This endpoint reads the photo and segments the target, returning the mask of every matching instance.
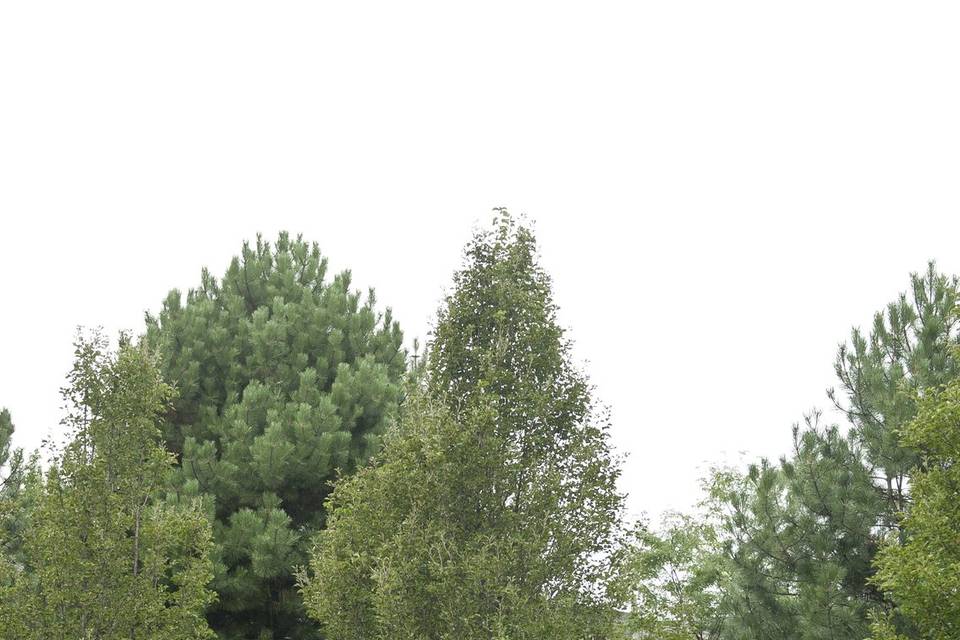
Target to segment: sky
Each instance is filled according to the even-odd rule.
[[[791,425],[813,408],[827,408],[836,350],[854,325],[863,326],[933,258],[945,272],[960,273],[960,38],[960,5],[954,2],[639,2],[177,2],[32,2],[0,2],[0,404],[13,411],[17,444],[31,449],[59,434],[60,394],[77,326],[141,330],[144,311],[157,311],[168,289],[196,286],[202,266],[221,274],[244,240],[286,229],[318,242],[334,269],[351,268],[357,287],[374,286],[381,305],[392,307],[408,339],[424,338],[472,231],[502,205],[532,221],[575,354],[613,414],[613,444],[627,457],[622,482],[633,515],[689,508],[699,498],[698,481],[710,464],[779,456],[789,450]]]

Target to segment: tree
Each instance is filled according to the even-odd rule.
[[[898,530],[897,515],[908,506],[909,473],[918,460],[916,452],[900,441],[900,431],[915,416],[918,390],[955,378],[959,370],[952,350],[957,343],[957,279],[938,274],[932,262],[924,274],[911,274],[910,291],[876,314],[869,336],[855,329],[849,343],[840,347],[835,365],[841,388],[827,393],[849,419],[852,429],[846,436],[836,427],[795,430],[793,455],[776,465],[764,460],[751,468],[743,483],[729,494],[727,526],[732,570],[726,603],[732,609],[727,634],[730,638],[805,638],[862,637],[868,632],[871,618],[883,615],[892,605],[871,582],[873,559],[884,531]]]
[[[960,549],[960,502],[957,498],[960,478],[960,381],[954,381],[941,390],[933,390],[920,396],[918,415],[902,432],[904,444],[918,452],[920,466],[911,481],[912,505],[901,520],[905,536],[890,535],[877,558],[876,584],[892,596],[897,605],[897,613],[912,621],[923,638],[951,638],[960,635]],[[874,630],[876,638],[895,638],[898,627],[888,619],[881,619]]]
[[[439,313],[423,387],[410,392],[399,423],[375,466],[339,483],[330,500],[332,512],[328,529],[319,535],[311,559],[311,575],[301,579],[309,612],[323,622],[331,639],[388,638],[598,638],[610,631],[621,601],[613,582],[620,562],[622,497],[614,487],[620,468],[609,447],[607,418],[595,410],[587,380],[571,363],[570,344],[558,326],[548,278],[537,263],[534,235],[503,212],[493,229],[478,233],[467,247],[465,267],[454,276],[454,290]]]
[[[213,576],[211,527],[199,505],[171,506],[160,500],[173,462],[159,442],[158,419],[169,401],[173,389],[163,383],[150,353],[123,341],[117,354],[109,353],[101,336],[77,342],[75,363],[63,393],[66,403],[72,408],[64,423],[72,430],[72,439],[58,455],[43,484],[24,540],[25,565],[0,605],[0,620],[7,636],[22,639],[170,640],[210,638],[212,634],[202,612],[215,596],[206,586]]]
[[[660,640],[719,640],[724,629],[726,613],[724,604],[729,568],[722,547],[722,533],[713,514],[687,515],[669,512],[663,517],[659,532],[647,529],[639,530],[636,543],[629,553],[625,575],[628,582],[626,586],[633,594],[626,626],[626,631],[642,638],[656,638]]]
[[[960,368],[954,349],[960,343],[959,318],[955,312],[958,299],[958,279],[938,273],[932,261],[924,274],[911,274],[909,291],[875,315],[871,332],[866,338],[857,328],[852,331],[849,345],[842,345],[838,352],[835,367],[846,403],[834,389],[829,390],[829,396],[848,417],[853,427],[855,437],[862,443],[867,463],[877,471],[887,502],[880,525],[894,527],[897,515],[907,507],[907,484],[910,471],[918,464],[917,454],[901,443],[900,432],[915,417],[917,393],[922,389],[938,387],[959,376]]]
[[[214,504],[215,534],[221,560],[214,585],[220,599],[208,615],[211,625],[226,639],[285,638],[300,640],[319,637],[316,626],[306,619],[293,579],[293,568],[306,562],[307,545],[312,534],[325,525],[324,501],[337,468],[346,474],[365,463],[381,446],[381,435],[397,408],[400,381],[405,368],[402,336],[389,311],[379,314],[372,290],[363,304],[359,293],[352,292],[348,270],[325,283],[327,263],[316,246],[282,232],[274,247],[258,238],[255,247],[246,244],[219,281],[204,270],[199,287],[190,291],[183,302],[179,291],[170,292],[158,317],[148,316],[146,342],[161,351],[163,374],[180,392],[164,423],[165,443],[179,458],[176,490],[181,496],[208,495]]]
[[[794,453],[776,465],[764,460],[750,468],[743,481],[729,485],[726,499],[729,511],[726,520],[728,552],[732,569],[726,604],[732,610],[726,637],[739,639],[816,640],[866,637],[868,613],[880,602],[879,594],[868,585],[875,545],[874,528],[882,503],[856,444],[844,437],[836,426],[820,429],[812,417],[805,429],[794,428]]]

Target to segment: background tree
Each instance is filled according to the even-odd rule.
[[[918,415],[903,431],[904,444],[919,453],[921,466],[911,479],[911,506],[901,522],[906,536],[889,535],[877,559],[876,583],[892,595],[900,614],[908,618],[917,628],[922,638],[951,638],[960,635],[960,547],[960,502],[957,498],[960,484],[960,382],[955,380],[944,389],[926,394],[920,399]],[[897,626],[884,618],[875,626],[875,638],[896,638]]]
[[[728,588],[729,568],[722,547],[723,538],[714,515],[708,512],[694,515],[671,513],[664,516],[658,531],[644,529],[638,532],[635,548],[630,551],[624,575],[632,595],[626,626],[627,633],[643,638],[656,638],[660,640],[716,640],[722,637],[726,614],[724,602]]]
[[[212,577],[210,525],[200,507],[170,507],[158,499],[167,483],[173,460],[159,443],[158,421],[173,392],[162,380],[153,360],[145,350],[124,343],[116,355],[106,352],[106,342],[98,336],[77,342],[75,363],[63,395],[71,410],[64,424],[72,430],[72,439],[55,460],[41,489],[24,542],[25,565],[0,605],[0,617],[6,636],[25,640],[67,638],[170,640],[212,637],[202,612],[215,596],[206,586]]]
[[[282,233],[274,247],[258,238],[255,247],[246,244],[219,281],[204,270],[199,287],[190,291],[183,301],[178,291],[170,292],[158,317],[148,316],[146,342],[161,350],[163,374],[180,392],[164,424],[166,445],[179,456],[180,470],[176,489],[182,496],[207,495],[214,499],[215,536],[222,560],[214,584],[220,599],[208,616],[213,627],[229,640],[249,638],[289,638],[299,640],[319,637],[316,626],[306,619],[293,580],[293,568],[306,562],[307,540],[326,523],[323,504],[336,468],[349,473],[379,449],[385,425],[394,413],[405,364],[401,332],[388,311],[378,314],[372,290],[364,302],[351,288],[348,270],[325,282],[327,263],[316,246]]]
[[[606,418],[596,413],[586,378],[571,365],[570,344],[557,324],[547,276],[537,264],[533,234],[504,214],[491,230],[479,232],[466,249],[466,267],[455,275],[453,292],[439,314],[426,373],[425,389],[411,394],[396,434],[389,439],[378,465],[338,484],[330,503],[333,509],[329,528],[320,534],[311,559],[312,577],[301,580],[310,612],[325,624],[331,638],[600,638],[611,630],[620,600],[612,586],[620,556],[622,498],[614,487],[620,469],[609,448]]]

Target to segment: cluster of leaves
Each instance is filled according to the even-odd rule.
[[[22,449],[11,449],[12,439],[15,428],[10,412],[6,409],[0,409],[0,590],[12,582],[16,574],[18,562],[18,543],[21,539],[20,533],[25,525],[24,519],[26,511],[22,507],[25,468]]]

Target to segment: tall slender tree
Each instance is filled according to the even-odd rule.
[[[184,298],[172,290],[158,316],[147,316],[146,342],[160,350],[164,375],[180,392],[163,425],[167,445],[179,456],[178,493],[185,496],[202,495],[212,497],[220,564],[214,584],[220,598],[208,617],[213,627],[229,640],[276,638],[302,640],[320,637],[315,625],[306,618],[293,578],[293,568],[305,562],[309,537],[325,525],[324,501],[336,469],[348,474],[378,451],[385,426],[394,414],[405,364],[402,336],[389,311],[378,313],[372,290],[365,300],[352,290],[349,270],[325,282],[327,263],[316,246],[282,232],[274,246],[258,238],[255,245],[246,244],[219,280],[204,269],[199,286]]]
[[[533,234],[503,212],[492,229],[478,233],[466,249],[466,266],[455,275],[454,290],[440,312],[422,386],[411,391],[397,430],[391,435],[377,465],[339,483],[331,499],[330,527],[319,535],[311,560],[312,573],[301,580],[309,612],[323,622],[331,639],[444,638],[480,639],[599,638],[610,632],[620,600],[612,581],[619,564],[622,498],[614,486],[620,470],[609,446],[606,417],[596,411],[587,379],[571,363],[570,343],[557,323],[547,275],[538,265]]]

